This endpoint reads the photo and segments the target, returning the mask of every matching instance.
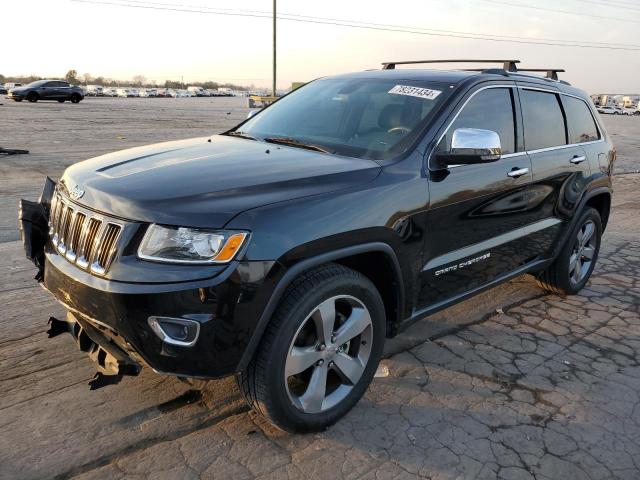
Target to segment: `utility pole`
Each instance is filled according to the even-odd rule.
[[[276,97],[276,0],[273,0],[273,68],[272,91],[272,96]]]

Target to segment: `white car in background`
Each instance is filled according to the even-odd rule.
[[[149,89],[141,89],[139,93],[140,98],[141,97],[152,98],[156,97],[157,93],[156,89],[151,88]]]
[[[104,89],[102,86],[98,85],[87,85],[85,89],[88,96],[104,96]]]
[[[117,91],[117,95],[118,97],[122,97],[124,98],[132,96],[131,93],[130,89],[126,88],[118,88]]]
[[[104,87],[103,90],[103,95],[106,97],[116,97],[117,95],[117,89],[113,87]]]
[[[613,114],[617,115],[622,113],[620,108],[619,107],[607,106],[599,106],[601,107],[597,107],[597,111],[602,114]]]

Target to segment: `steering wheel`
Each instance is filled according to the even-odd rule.
[[[403,132],[406,133],[410,133],[411,131],[412,130],[407,127],[403,126],[397,126],[392,128],[387,131],[389,133],[399,133]]]

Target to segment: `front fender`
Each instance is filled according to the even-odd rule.
[[[381,242],[372,242],[351,246],[328,252],[299,261],[286,270],[276,285],[267,304],[262,313],[253,332],[252,336],[238,365],[237,370],[241,371],[247,368],[261,340],[265,330],[272,316],[291,282],[302,273],[315,267],[349,257],[365,253],[382,252],[390,259],[394,271],[395,281],[398,286],[398,297],[399,305],[403,305],[404,299],[404,284],[401,267],[395,252],[388,244]]]

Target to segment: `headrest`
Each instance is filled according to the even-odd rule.
[[[394,104],[389,104],[384,107],[381,112],[378,119],[378,125],[382,128],[388,130],[395,127],[402,125],[401,123],[404,109],[402,105]]]

